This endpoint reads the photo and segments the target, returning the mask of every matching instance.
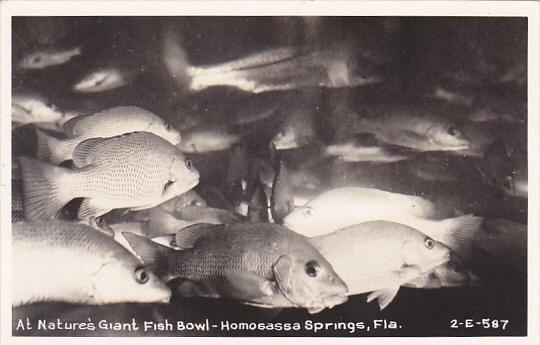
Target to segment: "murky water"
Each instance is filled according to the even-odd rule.
[[[281,155],[293,172],[310,172],[311,182],[317,181],[313,193],[341,186],[361,186],[421,196],[435,202],[442,218],[460,212],[490,218],[501,218],[527,224],[527,199],[509,193],[503,182],[507,173],[527,166],[527,113],[526,82],[511,73],[527,67],[527,19],[493,18],[324,18],[309,21],[298,18],[235,17],[165,18],[13,18],[13,65],[29,52],[42,47],[83,47],[83,54],[69,63],[38,70],[13,69],[13,88],[34,90],[45,96],[61,109],[95,111],[121,105],[135,105],[154,112],[181,130],[191,124],[229,126],[239,118],[255,117],[265,112],[276,112],[270,118],[234,128],[243,134],[242,141],[253,156],[264,155],[284,116],[297,110],[315,113],[316,141],[304,147],[285,151]],[[24,306],[13,310],[13,327],[15,335],[71,335],[114,336],[122,335],[185,336],[301,336],[425,336],[526,335],[527,292],[526,277],[497,257],[478,251],[469,266],[486,281],[485,287],[448,288],[428,290],[402,288],[394,302],[385,310],[379,311],[375,303],[365,304],[365,295],[351,297],[348,302],[315,315],[295,309],[275,311],[245,306],[232,301],[176,298],[169,305],[76,306],[52,303]],[[242,57],[250,53],[278,46],[312,45],[323,48],[338,40],[378,63],[386,82],[367,86],[335,89],[313,88],[252,94],[229,88],[210,88],[200,92],[182,91],[162,63],[162,26],[174,23],[182,33],[183,44],[193,65],[208,65]],[[466,156],[446,152],[414,153],[414,159],[386,164],[344,162],[320,156],[320,146],[349,134],[342,115],[349,110],[360,114],[368,107],[433,104],[437,115],[454,120],[477,150]],[[16,330],[19,318],[35,320],[93,321],[130,322],[134,317],[137,321],[206,322],[219,325],[223,322],[304,323],[308,320],[327,322],[364,322],[372,325],[374,319],[396,320],[403,328],[393,330],[380,328],[369,331],[328,330],[315,333],[307,328],[291,332],[223,330],[220,326],[204,331],[189,330],[166,332],[159,331],[73,330]],[[211,153],[187,154],[202,175],[197,190],[212,207],[232,209],[235,201],[223,197],[225,176],[232,150]],[[100,93],[73,93],[72,86],[89,71],[110,66],[139,71],[127,86]],[[21,127],[12,131],[14,156],[35,155],[35,135],[32,127]],[[451,328],[452,320],[481,320],[485,318],[510,320],[506,329]],[[470,122],[471,114],[486,109],[497,114],[509,114],[515,121]],[[473,103],[434,97],[432,92],[438,87],[459,95],[473,97]],[[502,141],[506,151],[489,150]]]

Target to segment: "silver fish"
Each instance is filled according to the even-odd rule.
[[[395,152],[382,145],[372,145],[364,144],[357,140],[351,139],[344,141],[335,143],[328,145],[323,149],[326,156],[335,157],[344,162],[362,162],[385,163],[391,163],[406,160],[411,158],[414,156],[409,153],[401,153]]]
[[[359,133],[372,133],[377,139],[390,144],[410,148],[419,151],[456,151],[468,149],[471,143],[454,124],[437,113],[437,109],[431,109],[427,107],[393,106],[381,106],[376,108],[367,108],[363,109],[363,116],[356,116],[352,124],[342,124],[346,126],[354,126],[354,132]]]
[[[156,115],[142,108],[133,106],[119,106],[88,115],[78,116],[64,123],[63,129],[68,138],[64,139],[58,139],[47,134],[39,130],[36,130],[38,137],[38,146],[36,155],[39,159],[48,161],[54,164],[58,164],[62,162],[73,158],[73,153],[77,145],[88,139],[112,137],[128,133],[140,131],[152,133],[166,140],[174,145],[178,144],[181,139],[181,134],[175,129]]]
[[[89,73],[73,85],[72,90],[79,93],[90,93],[101,92],[115,89],[129,84],[134,80],[137,75],[137,73],[133,71],[129,71],[121,68],[113,67],[99,69]]]
[[[163,43],[163,61],[172,76],[193,91],[200,91],[213,86],[230,86],[247,92],[256,93],[312,87],[340,88],[372,84],[383,80],[376,72],[372,62],[360,57],[355,57],[347,47],[338,47],[334,49],[314,50],[292,47],[275,48],[251,54],[243,58],[211,66],[194,66],[190,65],[187,55],[179,43],[179,37],[171,30],[166,30]]]
[[[383,221],[373,221],[352,226],[327,235],[311,238],[310,241],[328,261],[347,285],[349,295],[371,292],[368,298],[368,302],[377,299],[381,309],[386,308],[396,296],[400,287],[406,283],[442,264],[449,259],[450,253],[448,248],[417,230],[401,224]]]
[[[111,239],[112,238],[84,225],[65,221],[37,221],[35,222],[22,222],[13,224],[13,268],[15,273],[13,277],[13,306],[38,302],[50,301],[83,304],[99,304],[132,302],[155,303],[168,303],[172,292],[153,274],[144,268],[143,263]]]
[[[64,50],[44,49],[35,51],[23,57],[23,59],[19,62],[18,67],[24,69],[41,69],[52,66],[64,64],[68,62],[73,58],[82,54],[82,50],[81,47],[76,47],[76,48]]]
[[[61,207],[74,198],[85,198],[81,205],[78,215],[79,219],[88,219],[93,216],[99,216],[117,208],[145,209],[150,208],[181,194],[195,187],[199,181],[199,173],[177,148],[164,139],[147,132],[137,132],[111,138],[88,139],[77,146],[73,154],[74,169],[70,170],[21,156],[20,161],[23,176],[25,200],[25,214],[28,219],[50,219]]]
[[[482,218],[469,215],[445,219],[432,219],[436,214],[435,205],[429,201],[419,197],[414,196],[388,192],[376,189],[356,187],[338,188],[327,191],[317,196],[302,207],[298,207],[284,218],[284,225],[294,231],[309,237],[327,234],[352,225],[369,221],[382,220],[395,222],[409,226],[420,231],[450,248],[464,258],[470,258],[475,237],[482,223]]]

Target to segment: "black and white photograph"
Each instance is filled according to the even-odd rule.
[[[311,338],[389,343],[403,337],[454,344],[475,339],[496,343],[533,344],[538,341],[538,138],[539,134],[538,103],[538,3],[518,2],[506,12],[488,0],[486,7],[417,14],[407,11],[408,2],[399,2],[404,14],[363,11],[362,2],[337,2],[342,8],[326,12],[331,2],[278,2],[303,5],[276,15],[273,2],[218,2],[201,5],[173,2],[154,6],[151,2],[118,2],[111,14],[96,5],[86,12],[70,1],[54,1],[57,10],[16,11],[18,0],[2,3],[2,319],[2,339],[10,344],[94,337],[93,344],[155,336],[156,344],[205,337],[228,339],[229,344],[246,337],[288,342]],[[533,179],[529,205],[528,175]]]

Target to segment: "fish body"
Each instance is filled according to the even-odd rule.
[[[409,281],[445,262],[449,259],[450,252],[445,246],[413,228],[397,223],[382,221],[374,221],[355,225],[327,235],[311,238],[310,241],[328,261],[347,285],[349,290],[349,295],[353,295],[372,292],[368,297],[368,302],[376,298],[381,309],[385,308],[395,297],[400,287]]]
[[[140,253],[144,262],[159,269],[165,282],[178,277],[186,281],[181,290],[182,295],[196,295],[201,297],[228,298],[263,307],[302,307],[314,312],[345,302],[347,287],[335,273],[330,265],[306,239],[280,226],[267,223],[241,223],[227,226],[195,225],[181,231],[176,235],[175,244],[181,250],[175,251],[165,247],[158,246],[144,238],[126,233],[126,238],[136,252]]]
[[[120,106],[101,111],[93,114],[78,116],[64,123],[63,129],[68,138],[66,139],[57,139],[37,129],[38,140],[37,158],[48,161],[54,164],[58,164],[66,160],[73,159],[73,153],[77,145],[88,139],[97,138],[107,138],[133,132],[147,132],[152,133],[166,140],[174,145],[178,144],[181,139],[181,134],[156,115],[142,108],[133,106]]]
[[[306,236],[311,237],[327,234],[359,223],[377,220],[383,220],[403,224],[418,230],[452,249],[465,258],[471,257],[475,235],[481,224],[481,218],[470,215],[439,220],[433,218],[436,214],[435,206],[429,201],[419,197],[396,193],[392,193],[376,189],[357,187],[332,189],[317,196],[302,207],[298,207],[284,218],[284,225],[294,231]]]
[[[13,275],[13,306],[50,301],[83,304],[127,303],[131,302],[158,303],[168,302],[171,294],[170,290],[154,275],[145,269],[142,263],[108,236],[85,225],[64,221],[37,221],[35,222],[22,222],[13,224],[13,270],[18,273]]]
[[[62,50],[45,49],[36,51],[28,54],[19,62],[18,67],[24,69],[32,70],[33,69],[41,69],[52,66],[64,64],[68,62],[73,58],[82,54],[82,50],[80,46],[72,49]]]
[[[78,145],[73,154],[74,169],[70,170],[21,156],[20,161],[24,182],[25,216],[29,219],[50,219],[61,207],[74,198],[84,198],[78,213],[79,219],[88,219],[93,216],[97,217],[117,208],[145,209],[153,207],[185,192],[196,186],[199,180],[199,173],[177,148],[164,139],[147,132],[137,132],[111,138],[101,138],[89,139]]]
[[[336,157],[340,160],[346,162],[363,162],[386,163],[391,163],[412,158],[412,154],[394,152],[380,145],[365,145],[353,139],[328,145],[324,149],[324,154],[327,156]]]
[[[251,54],[242,58],[214,65],[200,66],[194,66],[190,64],[186,53],[179,43],[179,37],[174,34],[173,30],[167,30],[163,44],[164,63],[171,75],[192,91],[200,91],[210,87],[221,86],[233,87],[251,93],[255,93],[313,87],[340,88],[372,84],[381,81],[381,77],[377,76],[372,62],[360,57],[353,57],[350,51],[345,47],[322,50],[311,50],[295,47],[288,47],[274,48]]]
[[[99,69],[88,74],[80,79],[72,88],[73,91],[79,93],[92,93],[108,91],[124,86],[132,82],[136,78],[136,73],[119,68],[111,67],[109,68]]]
[[[354,121],[354,131],[357,133],[371,133],[379,140],[389,144],[410,148],[419,151],[457,151],[467,149],[470,144],[469,140],[448,120],[436,114],[435,110],[419,107],[380,106],[375,111],[375,108],[367,109],[365,115],[368,116],[357,117]]]
[[[189,153],[203,153],[226,150],[236,143],[240,141],[241,137],[231,132],[228,128],[221,127],[201,127],[192,129],[184,132],[182,141],[177,146],[182,152]]]
[[[50,123],[56,123],[63,120],[65,114],[60,110],[45,97],[33,92],[22,92],[14,91],[12,97],[12,122],[20,125]]]

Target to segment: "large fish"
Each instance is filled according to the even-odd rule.
[[[48,49],[44,49],[35,51],[28,54],[24,56],[20,62],[18,63],[18,67],[24,69],[42,69],[51,66],[60,65],[69,62],[73,58],[82,54],[82,50],[80,46],[75,48],[62,50]]]
[[[372,133],[377,139],[390,144],[410,148],[419,151],[455,151],[469,149],[470,142],[452,122],[438,114],[436,109],[431,109],[428,107],[413,107],[405,105],[403,106],[392,106],[366,107],[362,114],[355,118],[350,126],[354,126],[354,132],[359,133]]]
[[[164,139],[147,132],[137,132],[116,137],[88,139],[77,146],[73,154],[74,170],[69,170],[25,157],[20,158],[24,187],[25,214],[28,219],[50,219],[61,207],[74,198],[84,198],[78,213],[79,219],[88,219],[92,216],[99,216],[117,208],[143,209],[153,207],[195,187],[199,181],[199,173],[177,148]]]
[[[38,141],[37,157],[42,160],[46,160],[54,164],[58,164],[62,162],[73,158],[73,152],[76,146],[85,140],[93,138],[105,138],[133,132],[141,131],[152,133],[163,138],[174,145],[178,144],[181,139],[180,133],[156,115],[142,108],[133,106],[120,106],[101,111],[93,114],[85,115],[76,117],[64,123],[63,128],[68,139],[60,139],[50,136],[37,129]]]
[[[469,215],[439,220],[432,219],[436,213],[435,206],[429,201],[419,197],[383,191],[376,189],[356,187],[349,188],[338,188],[322,193],[303,206],[297,208],[284,218],[284,225],[292,230],[309,237],[327,234],[337,230],[363,222],[381,220],[396,222],[409,226],[420,231],[450,248],[464,258],[470,258],[475,236],[482,222],[482,218]]]
[[[336,88],[366,85],[382,81],[372,61],[356,56],[345,46],[320,50],[291,47],[275,48],[260,52],[254,53],[239,59],[209,66],[194,66],[190,65],[187,54],[180,45],[180,40],[173,30],[166,29],[163,44],[163,60],[170,74],[182,84],[192,91],[200,91],[210,87],[219,86],[230,86],[247,92],[256,93],[312,87],[319,87]]]
[[[353,295],[371,292],[368,298],[368,303],[376,298],[381,309],[386,308],[396,296],[400,287],[406,283],[442,264],[449,259],[450,252],[448,248],[415,229],[397,223],[382,221],[375,221],[358,224],[327,235],[311,238],[310,241],[330,263],[336,272],[347,284],[349,295]]]
[[[212,225],[195,225],[181,231],[176,235],[175,244],[180,251],[157,245],[143,237],[125,232],[126,239],[147,265],[153,266],[164,281],[180,278],[186,280],[180,287],[180,295],[193,295],[205,297],[236,299],[244,303],[270,308],[291,307],[307,308],[312,313],[343,303],[347,300],[347,287],[335,273],[330,265],[306,239],[278,225],[266,223],[242,223],[228,226]]]
[[[12,230],[13,242],[13,306],[50,301],[83,304],[99,304],[137,302],[150,303],[167,303],[171,295],[170,290],[152,273],[143,266],[142,262],[106,235],[87,226],[73,222],[61,221],[36,221],[15,223]]]

